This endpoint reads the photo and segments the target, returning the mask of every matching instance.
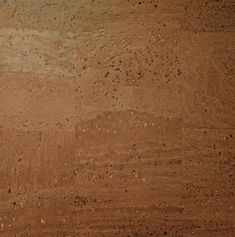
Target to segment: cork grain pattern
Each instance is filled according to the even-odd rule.
[[[5,28],[0,30],[0,43],[1,47],[0,51],[1,55],[1,63],[0,67],[1,72],[26,72],[45,75],[71,75],[75,72],[76,58],[76,50],[74,46],[73,34],[64,34],[57,32],[50,32],[44,31],[40,32],[35,30],[18,30],[9,28]]]
[[[140,237],[235,237],[235,82],[234,78],[235,36],[235,5],[234,1],[144,0],[70,0],[1,0],[0,5],[0,237]]]

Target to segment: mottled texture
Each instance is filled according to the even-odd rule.
[[[0,0],[0,237],[7,237],[63,237],[213,237],[235,237],[235,232],[235,41],[235,2],[226,0],[139,0]]]

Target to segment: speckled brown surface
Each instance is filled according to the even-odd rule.
[[[164,237],[235,237],[235,95],[234,63],[235,55],[235,2],[231,0],[168,0],[70,0],[0,0],[0,237],[55,237],[115,237]]]

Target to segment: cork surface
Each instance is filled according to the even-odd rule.
[[[170,0],[70,0],[0,0],[0,237],[7,237],[147,237],[235,237],[235,72],[235,2],[231,0]]]

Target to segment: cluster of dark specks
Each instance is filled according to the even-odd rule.
[[[160,0],[149,0],[135,1],[127,0],[127,1],[132,3],[132,6],[139,6],[137,5],[146,6],[151,6],[155,8],[157,8],[159,1]]]
[[[205,1],[201,0],[197,1],[189,0],[185,3],[184,8],[183,20],[182,23],[183,29],[192,30],[199,32],[233,32],[235,29],[235,25],[233,24],[234,6],[233,4],[226,4],[225,1]]]

